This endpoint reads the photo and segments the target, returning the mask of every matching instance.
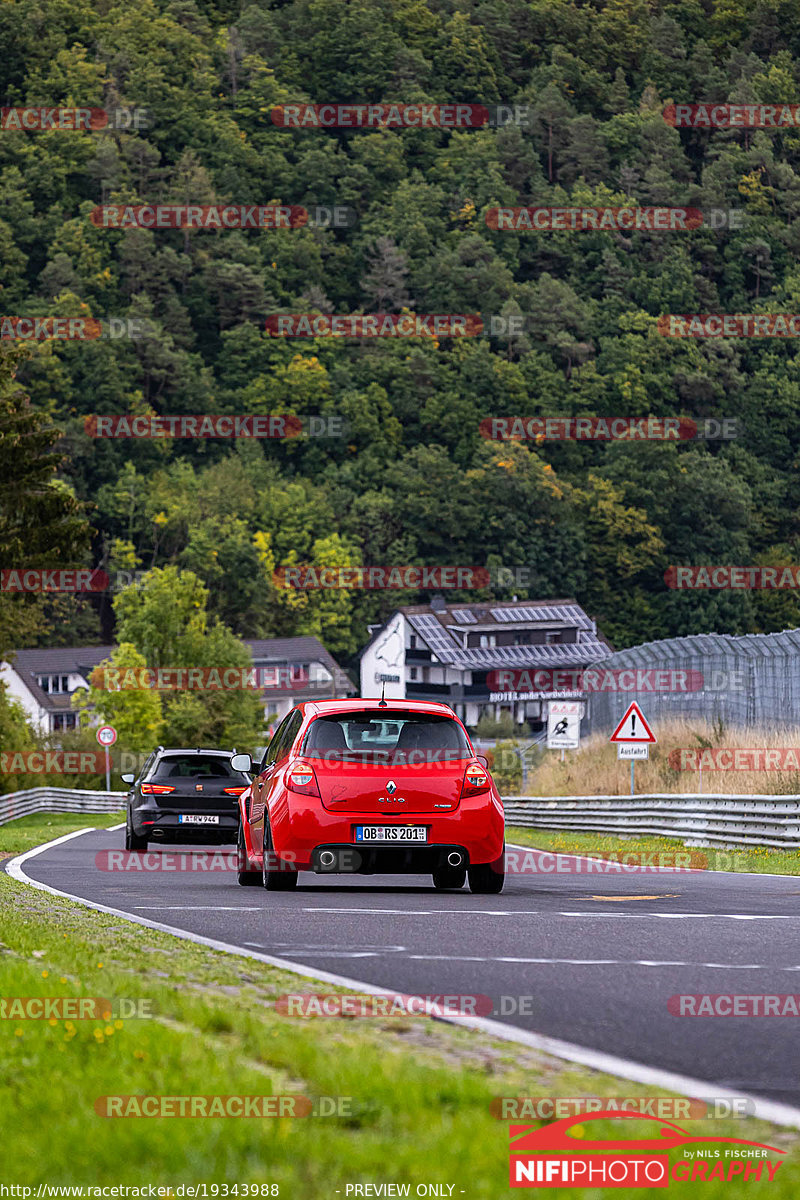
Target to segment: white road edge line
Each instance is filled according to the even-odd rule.
[[[745,1099],[752,1103],[754,1117],[779,1125],[800,1128],[800,1109],[720,1086],[714,1083],[667,1071],[559,1039],[526,1031],[489,1018],[436,1013],[430,1002],[426,1002],[426,1014],[450,1024],[470,1028],[505,1041],[517,1043],[561,1059],[641,1084],[653,1086],[691,1098],[702,1099],[711,1087],[716,1098],[732,1100]],[[5,870],[15,880],[51,894],[72,900],[86,907],[220,951],[255,960],[303,977],[368,994],[392,996],[397,992],[338,974],[318,970],[290,961],[200,935],[107,906],[69,893],[32,879],[22,869],[22,864],[45,851],[96,829],[86,828],[69,833],[17,856],[6,863]]]

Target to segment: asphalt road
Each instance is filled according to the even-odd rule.
[[[496,1020],[709,1083],[704,1095],[714,1095],[714,1085],[800,1107],[800,1017],[680,1017],[668,1011],[668,998],[677,994],[800,994],[800,878],[698,872],[627,876],[574,873],[508,875],[504,893],[494,897],[435,892],[428,877],[321,877],[303,872],[296,892],[278,893],[237,886],[234,872],[109,871],[97,869],[97,852],[123,848],[123,830],[89,832],[31,858],[22,867],[29,877],[71,894],[208,937],[404,993],[491,996]],[[185,847],[157,847],[153,855],[174,854]],[[297,991],[326,990],[304,982]]]

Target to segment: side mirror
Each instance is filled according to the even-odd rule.
[[[133,784],[135,780],[135,777],[134,773],[125,773],[120,776],[121,780],[127,784]]]
[[[234,771],[245,773],[252,773],[252,760],[250,754],[240,753],[232,756],[231,761],[231,766]]]
[[[489,770],[489,765],[487,757],[483,755],[475,755],[476,758],[487,771]]]

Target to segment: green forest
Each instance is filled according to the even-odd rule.
[[[492,569],[490,590],[448,593],[452,600],[576,597],[616,647],[678,634],[771,632],[800,623],[795,592],[675,591],[664,580],[670,566],[692,564],[788,564],[800,561],[800,360],[792,338],[666,338],[657,323],[665,313],[800,313],[800,129],[676,128],[663,116],[666,105],[703,101],[790,104],[800,95],[800,8],[788,0],[294,0],[255,4],[193,0],[18,0],[0,5],[2,105],[144,110],[143,128],[0,130],[0,310],[4,316],[132,319],[146,335],[88,340],[0,341],[0,451],[3,567],[87,565],[115,573],[171,568],[202,581],[209,618],[241,638],[316,634],[345,665],[366,640],[368,623],[429,593],[345,590],[296,591],[276,585],[275,573],[291,565],[468,564]],[[481,313],[524,318],[521,336],[288,339],[269,335],[269,316],[306,313]],[[336,418],[344,436],[255,440],[95,438],[86,417],[123,414],[285,414]],[[275,123],[272,110],[292,103],[421,103],[525,106],[527,122],[471,128],[293,129]],[[726,440],[581,442],[486,439],[479,428],[488,417],[735,418],[740,436]],[[90,216],[98,206],[143,204],[343,206],[353,217],[346,226],[249,229],[102,228]],[[737,213],[735,220],[678,231],[509,231],[491,227],[490,209],[529,206],[686,206]],[[3,646],[82,644],[114,636],[113,596],[2,597]]]

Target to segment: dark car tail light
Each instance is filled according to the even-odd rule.
[[[461,795],[462,798],[479,794],[489,790],[490,786],[490,778],[487,770],[478,764],[467,766],[462,786]]]
[[[319,789],[313,767],[298,763],[287,772],[286,781],[289,789],[299,794],[320,797]]]
[[[243,785],[245,786],[223,788],[225,794],[238,796],[247,790],[247,785]]]
[[[143,783],[141,786],[141,793],[144,795],[159,795],[171,793],[175,791],[175,787],[174,786]]]

